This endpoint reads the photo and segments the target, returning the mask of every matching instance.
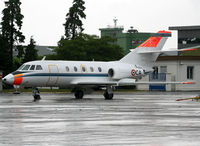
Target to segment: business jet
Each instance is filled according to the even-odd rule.
[[[160,53],[166,52],[170,52],[170,50],[164,50],[162,49],[169,35],[171,36],[171,32],[165,31],[159,31],[157,36],[152,36],[135,49],[131,50],[131,52],[118,61],[105,62],[87,61],[48,61],[44,59],[39,61],[33,61],[25,63],[17,70],[14,72],[9,74],[3,78],[3,82],[8,84],[33,88],[33,94],[34,100],[39,100],[40,96],[39,91],[37,87],[69,87],[73,89],[74,93],[76,99],[82,99],[84,95],[84,89],[98,87],[104,87],[105,89],[104,96],[107,101],[113,99],[113,87],[116,86],[143,84],[189,84],[192,82],[137,82],[136,79],[139,79],[147,75],[153,71],[153,67],[156,60]],[[195,50],[193,49],[182,49],[178,50],[171,50],[174,51],[184,51]]]

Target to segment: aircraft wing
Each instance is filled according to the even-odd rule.
[[[81,80],[77,80],[70,83],[73,85],[93,85],[100,86],[113,85],[117,85],[117,82],[113,81],[108,81],[110,82],[104,81],[99,81],[93,80],[95,81],[91,80],[85,81]]]
[[[156,84],[154,85],[158,84],[156,85],[161,84],[195,84],[195,82],[143,82],[139,81],[138,83],[135,79],[123,79],[117,82],[118,81],[97,81],[93,80],[95,81],[90,80],[86,81],[79,80],[71,82],[72,85],[89,85],[87,86],[91,85],[92,87],[92,85],[97,86],[104,86],[108,85],[119,86],[134,85],[143,84]]]

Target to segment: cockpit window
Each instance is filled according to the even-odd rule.
[[[18,69],[18,70],[22,70],[22,68],[26,65],[21,65]]]
[[[35,65],[32,65],[29,70],[34,70],[35,69]]]
[[[22,70],[28,70],[30,66],[31,65],[25,65],[25,68],[24,66]]]
[[[37,65],[36,68],[36,70],[42,70],[42,66],[41,65]]]

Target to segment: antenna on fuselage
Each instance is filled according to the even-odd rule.
[[[44,61],[46,58],[46,56],[44,56],[41,61]]]

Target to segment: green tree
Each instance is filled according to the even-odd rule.
[[[22,59],[18,58],[19,57],[14,57],[13,60],[13,70],[17,70],[22,64]]]
[[[70,6],[69,12],[66,15],[66,21],[64,25],[65,27],[65,35],[66,39],[71,40],[69,39],[74,39],[80,34],[78,33],[82,33],[84,29],[83,26],[82,20],[80,19],[85,19],[86,17],[85,13],[84,12],[85,8],[84,6],[85,2],[82,0],[73,0],[73,4],[71,8]]]
[[[22,59],[25,53],[24,50],[24,46],[20,45],[16,46],[16,48],[18,52],[17,58],[18,57],[20,59]]]
[[[37,51],[35,48],[35,43],[36,43],[32,37],[31,36],[30,43],[27,47],[25,51],[25,55],[23,61],[24,62],[32,61],[37,60],[38,56]]]
[[[55,58],[58,60],[76,60],[93,61],[91,60],[100,61],[108,61],[117,60],[123,57],[123,49],[117,45],[114,45],[112,42],[116,41],[115,40],[109,37],[98,38],[97,36],[92,36],[84,34],[82,34],[77,37],[77,38],[73,40],[69,40],[61,39],[58,44],[58,48],[55,49],[56,55],[49,57],[54,57],[55,60]]]
[[[9,51],[8,50],[9,46],[6,39],[2,37],[1,33],[0,36],[0,70],[3,70],[4,72],[4,74],[10,73],[8,72],[11,71],[11,67],[10,66],[12,65],[10,60],[8,59],[10,59],[9,55]]]
[[[9,55],[10,59],[9,60],[11,61],[11,65],[12,67],[13,53],[13,49],[14,43],[20,43],[24,42],[25,37],[22,33],[21,31],[22,25],[22,19],[25,17],[21,14],[21,10],[20,6],[21,4],[20,0],[7,0],[9,1],[5,1],[5,6],[7,7],[3,9],[2,13],[3,15],[1,25],[2,37],[6,39],[8,41],[9,47]]]

